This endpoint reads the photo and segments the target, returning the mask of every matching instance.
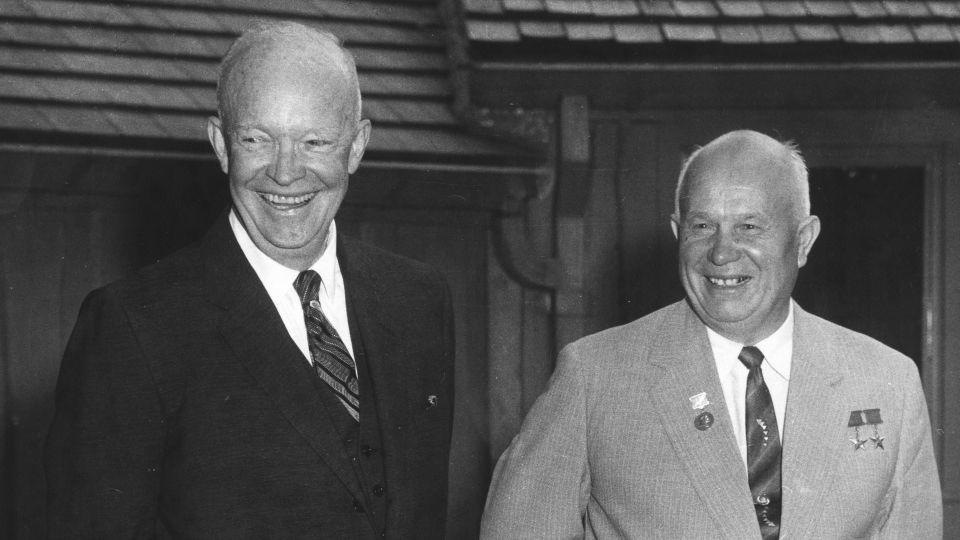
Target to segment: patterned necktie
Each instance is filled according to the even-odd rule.
[[[303,308],[312,363],[317,374],[335,393],[354,419],[359,421],[359,388],[355,368],[355,363],[336,331],[323,314],[320,306],[318,293],[321,285],[321,278],[314,270],[308,270],[300,273],[294,283],[294,287],[298,294]]]
[[[746,389],[745,406],[748,477],[754,505],[763,540],[777,539],[779,535],[781,508],[781,447],[777,421],[771,397],[762,374],[761,367],[764,357],[760,350],[752,346],[745,346],[737,358],[749,369]]]

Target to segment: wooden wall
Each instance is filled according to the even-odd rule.
[[[2,505],[0,538],[42,538],[44,533],[44,480],[40,457],[52,410],[52,397],[62,352],[73,327],[81,300],[90,290],[118,278],[189,242],[212,221],[226,199],[225,183],[215,178],[219,171],[212,163],[194,161],[161,163],[130,158],[0,152],[0,158],[0,272],[0,382],[2,417]]]

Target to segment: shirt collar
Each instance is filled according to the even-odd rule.
[[[794,306],[791,298],[787,318],[774,333],[754,345],[762,352],[770,367],[785,380],[789,380],[792,356],[792,344],[794,323]],[[716,360],[723,371],[728,371],[737,366],[742,366],[738,359],[741,350],[745,344],[735,342],[726,338],[705,325],[710,343]]]
[[[255,245],[232,208],[229,214],[229,223],[242,251],[271,296],[287,294],[294,291],[293,284],[299,274],[299,271],[291,269],[277,262],[265,254]],[[336,226],[335,221],[331,221],[327,234],[325,249],[321,256],[309,267],[320,275],[322,282],[320,294],[325,295],[330,298],[334,295],[337,284],[336,275],[338,268],[336,254]]]
[[[794,307],[791,299],[787,318],[781,326],[772,334],[755,345],[762,352],[772,368],[784,379],[789,380],[792,355],[792,345],[794,322]]]

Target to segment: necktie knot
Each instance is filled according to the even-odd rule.
[[[760,350],[753,346],[744,346],[741,351],[738,358],[748,369],[752,370],[756,368],[759,368],[763,361],[764,356]]]
[[[313,367],[317,375],[334,393],[354,420],[359,420],[359,385],[356,373],[356,363],[332,325],[323,314],[318,295],[322,280],[318,273],[312,270],[307,270],[300,273],[294,281],[293,286],[299,297],[303,309],[310,355]]]
[[[301,304],[305,311],[312,300],[317,300],[319,297],[319,290],[322,281],[318,273],[313,270],[306,270],[301,272],[295,280],[293,285],[300,299]]]

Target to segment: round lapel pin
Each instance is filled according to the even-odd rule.
[[[700,431],[704,431],[708,429],[713,425],[714,421],[714,416],[709,412],[703,412],[695,417],[694,423],[695,427]]]

